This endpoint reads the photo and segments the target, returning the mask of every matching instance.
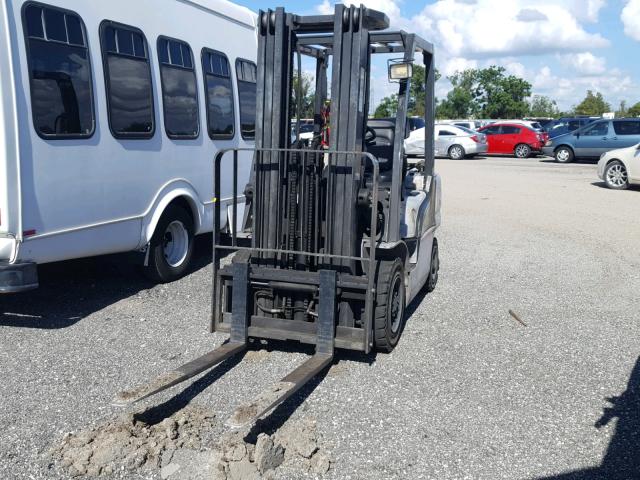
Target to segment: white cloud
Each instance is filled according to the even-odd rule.
[[[440,64],[441,74],[447,77],[459,72],[472,68],[477,68],[479,63],[475,60],[471,60],[461,57],[453,57],[448,59],[447,59],[442,63]]]
[[[635,40],[640,41],[640,0],[629,0],[622,11],[621,17],[624,27],[625,34]]]
[[[620,101],[634,96],[639,93],[639,86],[633,82],[630,76],[616,69],[612,70],[605,76],[588,76],[568,77],[554,73],[549,66],[544,66],[537,72],[529,72],[528,77],[532,79],[532,89],[534,94],[547,95],[557,101],[561,109],[566,109],[580,102],[586,94],[586,90],[601,92],[607,101],[611,103],[612,107],[617,107]]]
[[[508,74],[517,76],[523,78],[527,76],[527,72],[525,67],[521,62],[511,61],[503,65],[506,70]]]
[[[586,21],[592,23],[596,23],[599,18],[599,12],[608,3],[604,0],[571,0],[559,3],[566,3],[569,10],[574,13],[579,21]]]
[[[527,79],[532,85],[533,94],[548,95],[557,101],[561,109],[567,109],[583,100],[587,89],[601,92],[614,107],[622,100],[640,96],[640,86],[627,74],[618,69],[608,67],[605,58],[597,55],[597,49],[609,46],[609,42],[602,34],[586,30],[585,25],[598,22],[601,11],[606,4],[606,0],[472,0],[417,0],[424,6],[418,14],[411,18],[402,15],[401,7],[411,0],[354,0],[346,3],[361,4],[383,11],[390,17],[392,28],[413,31],[435,44],[436,60],[443,77],[436,85],[437,96],[442,99],[452,86],[446,77],[467,68],[482,68],[491,65],[502,65],[508,73]],[[640,0],[624,0],[626,4],[622,14],[626,34],[640,42]],[[561,64],[552,68],[551,64],[534,68],[523,57],[543,57],[551,54]],[[326,14],[333,12],[335,0],[323,0],[316,10]],[[379,98],[388,90],[381,86],[375,96]]]
[[[364,4],[368,7],[382,11],[390,17],[393,28],[409,29],[423,36],[437,46],[439,54],[449,57],[480,58],[522,55],[541,55],[551,53],[581,52],[608,46],[609,42],[598,33],[588,33],[580,22],[596,22],[601,8],[606,4],[603,0],[439,0],[425,5],[421,12],[412,18],[404,17],[401,12],[402,0],[362,0],[344,3],[349,4]],[[315,8],[319,13],[328,14],[334,11],[334,0],[324,0]]]
[[[393,28],[398,28],[397,26],[399,21],[402,17],[398,0],[361,0],[357,1],[343,1],[337,2],[347,5],[358,5],[363,4],[367,7],[383,12],[390,18]],[[335,2],[331,2],[328,0],[323,0],[321,4],[316,7],[316,9],[319,13],[324,15],[333,14],[335,10],[334,6]]]
[[[562,62],[568,65],[576,71],[579,75],[586,76],[591,76],[604,74],[607,70],[605,58],[596,56],[589,52],[584,52],[584,53],[561,55],[559,57]]]
[[[519,21],[526,22],[530,22],[543,21],[548,20],[548,16],[540,11],[536,9],[524,8],[518,14],[516,18]]]
[[[427,6],[411,21],[417,31],[437,45],[446,54],[470,58],[479,58],[492,56],[539,55],[560,52],[580,52],[590,49],[608,46],[609,42],[599,34],[593,34],[586,31],[579,22],[579,18],[588,21],[597,18],[600,2],[582,2],[582,17],[577,16],[570,8],[574,2],[566,1],[534,0],[479,0],[463,7],[452,0],[439,0]],[[583,11],[590,5],[591,10]]]

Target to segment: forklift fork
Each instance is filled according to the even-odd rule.
[[[113,404],[117,406],[124,406],[136,403],[140,401],[186,381],[201,373],[246,350],[248,346],[248,329],[247,292],[249,265],[239,263],[234,265],[234,287],[232,300],[233,308],[231,335],[229,342],[202,356],[168,373],[161,375],[151,382],[134,389],[118,393],[116,400]]]
[[[320,295],[316,351],[315,355],[271,387],[267,389],[251,401],[238,407],[226,423],[227,427],[236,428],[247,427],[288,399],[308,382],[331,364],[334,357],[334,334],[336,310],[336,293],[337,275],[335,271],[320,271]]]
[[[316,352],[313,356],[273,386],[267,389],[251,401],[238,407],[226,424],[232,428],[241,428],[253,425],[257,420],[277,407],[293,395],[308,382],[331,364],[334,357],[334,334],[336,310],[336,297],[337,275],[335,271],[326,270],[320,272],[320,295]],[[128,391],[120,392],[113,404],[117,406],[127,406],[138,402],[186,381],[201,373],[246,350],[248,346],[248,326],[249,314],[247,310],[249,275],[249,263],[236,263],[234,267],[234,285],[232,299],[233,311],[230,341],[210,352],[168,373],[161,375],[149,383]]]

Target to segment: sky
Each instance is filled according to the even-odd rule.
[[[519,76],[531,83],[533,95],[546,95],[557,101],[561,110],[569,110],[584,98],[588,89],[601,92],[615,111],[623,100],[630,106],[640,101],[640,0],[362,0],[357,2],[384,12],[390,17],[392,29],[404,29],[418,34],[435,45],[436,64],[444,78],[437,84],[436,95],[442,99],[452,87],[446,77],[466,68],[481,68],[493,65],[503,66],[508,72]],[[280,0],[273,3],[251,0],[234,0],[255,11],[282,5],[287,11],[300,14],[329,13],[333,11],[334,0]],[[379,75],[374,94],[374,104],[395,88],[381,76],[383,69],[378,66],[373,71]]]

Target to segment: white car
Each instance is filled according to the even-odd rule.
[[[466,128],[449,124],[437,124],[435,127],[435,157],[447,157],[454,160],[462,160],[464,158],[486,153],[488,149],[487,137],[483,134]],[[407,155],[420,156],[424,156],[425,129],[421,128],[412,132],[408,139],[405,142],[405,151]]]
[[[640,143],[631,147],[612,150],[601,155],[598,165],[598,175],[600,179],[604,181],[609,188],[617,190],[622,190],[626,189],[633,184],[640,185]]]

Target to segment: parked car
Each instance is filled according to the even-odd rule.
[[[548,117],[527,117],[529,118],[524,118],[525,121],[538,122],[536,123],[540,124],[543,129],[548,132],[550,128],[554,125],[556,120],[552,118]]]
[[[514,155],[518,158],[528,158],[534,153],[540,153],[545,143],[545,136],[540,132],[534,130],[526,125],[514,123],[498,123],[480,129],[479,132],[487,135],[488,143],[488,153],[493,154],[509,154]]]
[[[425,122],[423,118],[419,117],[411,117],[407,120],[409,120],[409,127],[412,132],[420,129],[425,128]]]
[[[627,189],[632,184],[640,185],[640,143],[627,148],[618,149],[607,152],[602,155],[598,164],[598,177],[603,180],[610,189],[621,190]]]
[[[600,117],[564,117],[557,120],[547,128],[550,138],[554,138],[575,131],[596,121],[603,119]]]
[[[522,120],[507,120],[508,123],[524,125],[530,128],[531,129],[541,133],[546,133],[545,128],[544,130],[543,125],[536,121]]]
[[[486,136],[475,131],[460,127],[448,124],[437,124],[435,127],[435,157],[447,157],[454,160],[458,160],[480,154],[486,153],[488,147],[487,143]],[[405,142],[405,152],[407,155],[424,156],[424,151],[425,129],[423,128],[411,133],[409,137]]]
[[[640,118],[627,118],[629,119],[600,120],[575,131],[549,140],[543,149],[544,154],[554,157],[558,163],[569,163],[577,158],[596,159],[605,153],[612,150],[630,147],[640,142]]]
[[[443,121],[438,123],[444,124],[448,124],[466,128],[471,130],[476,131],[483,126],[483,123],[477,120],[449,120],[447,121]]]
[[[299,128],[300,139],[304,144],[308,146],[311,144],[314,137],[314,133],[315,125],[307,123],[302,123]],[[292,128],[291,138],[292,144],[296,142],[296,129],[295,124]]]

